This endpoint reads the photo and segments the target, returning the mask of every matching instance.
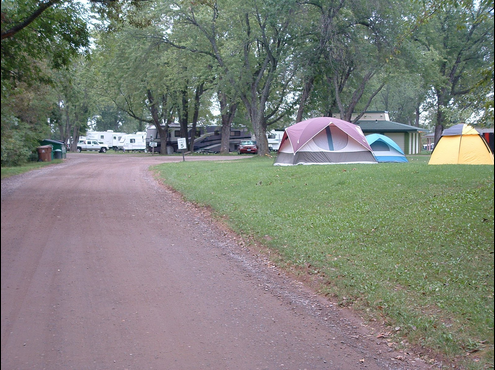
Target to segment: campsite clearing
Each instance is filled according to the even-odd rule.
[[[474,369],[493,364],[493,318],[494,170],[493,166],[427,166],[429,156],[408,156],[409,163],[397,164],[392,163],[273,167],[274,159],[253,158],[248,161],[231,163],[185,164],[167,164],[156,168],[166,182],[182,193],[188,200],[211,207],[217,216],[241,235],[254,250],[265,249],[278,265],[316,283],[320,293],[342,306],[352,306],[371,320],[385,325],[398,342],[407,341],[426,353],[438,354]]]
[[[178,156],[69,153],[66,161],[2,181],[2,301],[1,369],[83,369],[89,366],[100,369],[204,369],[208,368],[249,370],[259,368],[315,369],[426,370],[439,363],[427,364],[412,353],[389,347],[386,339],[376,339],[372,330],[348,309],[334,305],[278,268],[267,258],[246,248],[238,236],[214,222],[207,211],[183,201],[180,195],[161,186],[148,170],[149,165],[170,161],[184,163],[225,159],[248,163],[254,158],[243,156],[196,156],[185,162]]]

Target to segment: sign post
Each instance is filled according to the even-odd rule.
[[[157,142],[156,142],[151,139],[151,142],[150,140],[149,144],[152,149],[152,155],[154,155],[154,151],[156,146],[157,146]]]
[[[183,159],[184,162],[185,160],[185,158],[184,153],[187,148],[186,139],[184,138],[178,138],[177,141],[178,145],[178,149],[182,151]]]

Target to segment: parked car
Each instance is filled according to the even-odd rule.
[[[100,153],[104,153],[110,148],[104,142],[93,139],[83,139],[78,141],[77,148],[77,152],[86,151],[99,151]]]
[[[248,153],[253,154],[257,154],[258,149],[255,141],[247,140],[242,140],[238,148],[238,154],[246,154]]]

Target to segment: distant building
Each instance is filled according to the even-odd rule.
[[[365,135],[373,134],[373,133],[385,135],[397,143],[406,155],[415,154],[420,153],[422,148],[421,139],[421,133],[426,130],[417,127],[391,121],[387,111],[368,111],[362,116],[357,123]],[[353,120],[359,114],[353,114],[351,118]],[[339,118],[336,114],[334,118]]]

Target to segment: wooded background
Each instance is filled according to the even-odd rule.
[[[248,126],[258,141],[260,156],[268,153],[266,130],[281,129],[309,117],[337,115],[350,122],[352,114],[375,110],[388,111],[392,121],[434,129],[437,141],[444,127],[467,121],[481,127],[493,127],[494,36],[493,1],[343,0],[300,0],[94,1],[87,3],[72,0],[28,1],[2,0],[2,108],[1,165],[20,164],[30,158],[40,139],[49,138],[63,141],[83,135],[88,128],[126,132],[144,131],[147,125],[153,124],[165,131],[171,122],[180,123],[184,136],[188,125],[221,125],[226,133],[232,125]]]

